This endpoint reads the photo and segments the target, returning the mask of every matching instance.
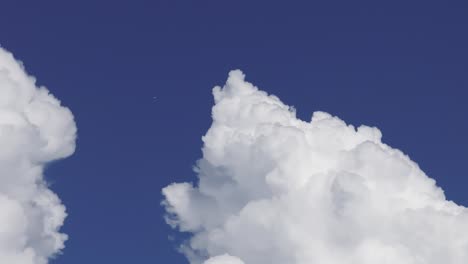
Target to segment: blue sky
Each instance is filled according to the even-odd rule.
[[[299,118],[309,120],[312,112],[318,110],[327,111],[354,125],[367,124],[382,129],[384,142],[405,152],[444,189],[448,198],[468,206],[466,169],[468,138],[468,125],[466,121],[468,86],[468,4],[464,2],[400,2],[359,4],[347,1],[322,3],[308,2],[245,1],[231,2],[210,0],[204,1],[80,1],[72,4],[61,1],[5,1],[0,11],[0,44],[24,62],[29,73],[37,77],[39,84],[46,85],[74,114],[78,128],[77,151],[71,158],[50,165],[46,173],[52,188],[64,202],[69,215],[62,230],[70,236],[63,255],[51,263],[187,263],[168,236],[181,236],[164,224],[161,189],[172,182],[195,180],[192,167],[201,154],[201,137],[211,124],[212,86],[223,84],[230,69],[242,69],[249,81],[297,108]]]

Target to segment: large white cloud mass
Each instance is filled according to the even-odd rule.
[[[0,48],[0,264],[46,264],[49,258],[60,251],[63,247],[67,236],[58,232],[66,216],[65,209],[58,198],[48,187],[43,177],[44,167],[48,162],[69,156],[74,152],[75,146],[76,128],[72,114],[68,109],[61,106],[59,101],[50,94],[45,87],[36,87],[34,78],[27,75],[21,63],[15,60],[12,54]]]
[[[356,128],[325,112],[314,112],[310,122],[297,120],[294,108],[285,105],[276,97],[262,91],[245,81],[241,71],[232,71],[224,87],[215,87],[213,91],[215,102],[212,112],[213,124],[204,137],[203,157],[197,164],[198,184],[175,183],[163,189],[168,223],[184,232],[192,233],[191,239],[180,247],[192,263],[219,264],[225,263],[272,264],[296,263],[301,264],[396,264],[468,264],[468,209],[447,200],[442,190],[412,161],[400,151],[381,142],[381,131],[374,127],[362,126]]]

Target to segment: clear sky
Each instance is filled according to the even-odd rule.
[[[195,180],[192,165],[201,157],[202,136],[211,125],[212,87],[223,84],[230,69],[241,69],[254,84],[297,108],[299,118],[309,120],[313,111],[322,110],[338,116],[350,124],[376,126],[382,130],[384,142],[405,152],[444,189],[448,198],[466,206],[468,201],[466,164],[468,160],[468,124],[466,116],[468,112],[468,2],[428,1],[375,1],[359,4],[353,1],[219,1],[139,1],[7,1],[0,5],[0,44],[25,63],[26,69],[73,111],[78,127],[77,151],[70,158],[50,165],[46,173],[52,188],[66,205],[69,215],[62,230],[70,236],[63,255],[51,262],[55,264],[108,263],[117,264],[140,263],[187,263],[184,257],[175,251],[176,243],[167,238],[181,236],[164,224],[161,188],[173,182]]]

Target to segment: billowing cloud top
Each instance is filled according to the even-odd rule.
[[[11,264],[45,264],[49,258],[60,251],[63,247],[67,236],[58,232],[66,215],[64,207],[56,195],[49,190],[43,178],[44,165],[51,161],[69,156],[74,152],[75,147],[76,127],[71,113],[68,109],[61,106],[59,101],[51,95],[45,87],[36,87],[34,78],[27,75],[21,63],[15,60],[12,54],[0,48],[0,263]]]
[[[381,132],[376,128],[366,126],[354,127],[324,112],[314,112],[310,122],[298,120],[292,107],[285,105],[276,97],[262,91],[245,81],[241,71],[232,71],[224,87],[213,88],[215,103],[212,111],[213,123],[204,138],[203,157],[197,164],[198,184],[176,183],[163,189],[168,224],[194,236],[181,247],[191,263],[219,264],[240,263],[259,264],[310,263],[341,264],[396,264],[468,264],[468,209],[446,200],[442,190],[418,166],[399,150],[391,148],[381,142]]]

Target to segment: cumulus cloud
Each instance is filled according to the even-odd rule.
[[[164,204],[167,211],[167,222],[181,231],[191,233],[191,238],[180,247],[192,263],[303,264],[319,263],[332,264],[387,264],[461,264],[468,263],[468,209],[445,199],[443,191],[406,154],[383,143],[381,133],[376,127],[362,126],[356,128],[327,113],[314,112],[309,123],[297,119],[294,108],[286,105],[273,95],[269,95],[246,81],[242,72],[232,71],[224,87],[213,88],[215,104],[212,110],[213,123],[203,138],[203,156],[198,162],[195,170],[198,177],[196,183],[175,183],[163,188]]]
[[[0,48],[0,263],[11,264],[46,264],[49,258],[63,249],[67,235],[58,232],[66,216],[65,208],[59,199],[48,187],[43,176],[44,166],[49,162],[69,156],[74,152],[75,146],[76,129],[72,113],[66,108],[61,106],[59,101],[51,95],[45,87],[37,87],[34,78],[27,75],[21,63],[15,60],[12,54]]]

